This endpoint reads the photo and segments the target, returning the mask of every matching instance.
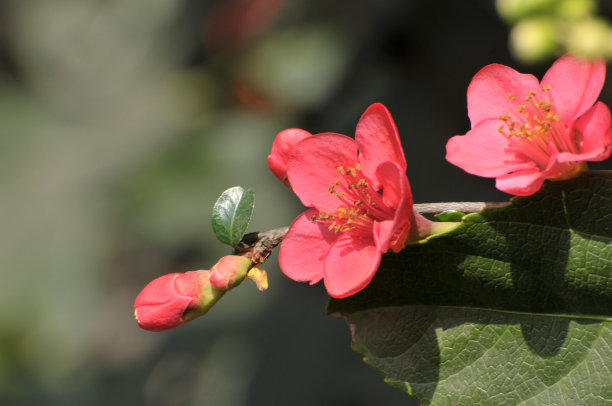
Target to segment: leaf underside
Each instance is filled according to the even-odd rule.
[[[612,404],[612,222],[612,172],[591,172],[573,180],[548,183],[542,191],[530,197],[513,199],[510,206],[485,210],[465,217],[462,225],[449,233],[406,248],[398,254],[386,254],[372,283],[360,293],[346,299],[329,301],[328,312],[344,314],[352,325],[354,349],[365,355],[365,361],[385,374],[388,383],[414,396],[425,405],[597,405]]]
[[[218,199],[213,208],[212,217],[212,225],[213,231],[218,239],[224,243],[236,247],[241,240],[250,222],[254,205],[254,193],[253,189],[245,189],[241,187],[238,186],[225,190]]]

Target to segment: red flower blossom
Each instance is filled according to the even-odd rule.
[[[141,328],[152,331],[160,331],[175,328],[207,312],[210,307],[222,296],[224,292],[215,290],[210,286],[208,270],[200,270],[183,273],[176,273],[164,275],[152,281],[140,292],[135,301],[135,317]]]
[[[315,283],[323,279],[328,292],[332,297],[341,298],[357,293],[370,282],[379,266],[382,254],[391,249],[397,252],[403,248],[408,237],[428,221],[413,211],[411,190],[405,173],[406,163],[396,127],[390,114],[382,104],[373,104],[362,116],[357,126],[355,139],[340,134],[326,133],[312,135],[302,130],[287,130],[279,134],[268,161],[273,172],[282,180],[285,173],[294,191],[305,206],[312,207],[293,221],[280,247],[279,261],[283,272],[294,280]]]
[[[546,179],[558,180],[573,177],[586,168],[584,161],[600,161],[609,157],[612,152],[611,114],[607,106],[601,102],[596,102],[605,80],[605,63],[601,60],[588,62],[566,54],[555,62],[545,75],[541,83],[532,75],[521,74],[510,68],[499,64],[488,65],[477,73],[468,87],[468,114],[473,128],[466,135],[453,137],[448,141],[446,159],[471,174],[496,178],[496,187],[505,192],[517,195],[529,195],[535,193]]]

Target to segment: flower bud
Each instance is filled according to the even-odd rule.
[[[206,270],[200,270],[183,273],[176,273],[164,275],[152,281],[140,292],[135,301],[135,318],[141,328],[152,331],[159,331],[171,329],[206,313],[218,300],[225,292],[214,289],[211,285],[209,279],[210,272]]]
[[[244,256],[230,255],[222,257],[211,269],[210,274],[210,282],[213,288],[220,290],[225,291],[234,287],[241,283],[244,279],[252,265],[252,263],[250,259]]]
[[[542,15],[551,14],[554,8],[557,4],[559,0],[496,0],[496,6],[498,13],[506,22],[513,23],[525,18],[536,15]]]
[[[545,60],[554,55],[558,48],[558,28],[554,19],[547,17],[535,17],[522,20],[513,27],[510,33],[510,47],[515,56],[526,62],[537,62]]]
[[[611,50],[610,42],[612,38],[612,29],[607,21],[602,19],[586,18],[571,24],[568,30],[566,39],[568,51],[576,55],[582,56],[586,58],[598,58],[608,56]]]

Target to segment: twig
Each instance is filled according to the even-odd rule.
[[[260,265],[268,258],[272,251],[282,240],[290,227],[287,226],[262,232],[256,232],[245,234],[241,241],[241,245],[247,247],[247,251],[245,255],[251,259],[256,266]]]
[[[421,214],[435,214],[450,210],[459,211],[465,213],[473,213],[481,211],[485,208],[490,207],[500,207],[509,204],[508,202],[443,202],[439,203],[426,203],[414,204],[414,209]]]
[[[241,241],[241,246],[247,256],[254,262],[255,266],[262,264],[270,255],[272,251],[283,239],[289,228],[287,226],[266,231],[249,233],[244,236]],[[496,202],[444,202],[440,203],[430,203],[414,204],[414,210],[421,214],[434,214],[443,212],[449,210],[454,210],[466,213],[471,213],[478,212],[488,207],[499,207],[507,205],[507,202],[502,203]]]

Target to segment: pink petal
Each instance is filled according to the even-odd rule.
[[[543,183],[546,175],[537,169],[526,169],[502,176],[497,177],[496,182],[496,188],[507,193],[519,196],[525,196],[530,195],[538,191]]]
[[[611,130],[612,118],[609,108],[603,102],[598,102],[582,116],[576,122],[575,127],[582,135],[583,139],[580,148],[580,154],[575,154],[564,152],[559,154],[557,158],[558,162],[597,161],[606,160],[612,153],[612,128]]]
[[[606,69],[604,60],[588,61],[582,60],[567,54],[557,60],[546,73],[542,81],[542,86],[546,86],[550,87],[550,93],[557,111],[561,116],[561,120],[567,123],[583,114],[586,111],[594,104],[598,97],[604,84]]]
[[[378,221],[373,223],[373,228],[374,242],[379,252],[384,253],[388,251],[390,247],[390,243],[395,231],[396,225],[395,219],[390,220]],[[406,233],[410,230],[408,229]]]
[[[359,161],[362,167],[362,171],[371,181],[375,179],[374,175],[376,168],[381,162],[392,161],[397,162],[404,172],[407,166],[398,131],[391,115],[384,105],[380,103],[375,103],[368,108],[361,117],[357,125],[355,139],[359,148]],[[379,189],[379,184],[374,184],[375,189]]]
[[[509,96],[513,95],[520,99],[524,98],[528,91],[538,91],[540,88],[537,78],[529,74],[522,74],[509,67],[498,64],[492,64],[484,67],[473,78],[468,88],[467,95],[468,114],[473,128],[480,122],[486,119],[498,118],[505,114],[518,115],[517,107],[519,103]]]
[[[140,293],[137,297],[134,304],[136,317],[140,327],[152,331],[160,331],[169,329],[180,326],[184,323],[182,316],[186,309],[192,305],[197,306],[199,299],[199,288],[198,278],[196,272],[189,272],[185,274],[179,273],[168,274],[157,278],[149,283]],[[181,284],[177,283],[181,278],[183,283]]]
[[[287,161],[294,147],[299,141],[312,135],[308,132],[300,129],[293,128],[281,131],[274,140],[272,147],[271,153],[267,158],[268,165],[270,169],[276,177],[283,181],[287,178]]]
[[[182,275],[181,273],[174,273],[161,276],[155,279],[148,284],[146,286],[139,294],[135,300],[135,306],[143,306],[163,304],[170,302],[177,297],[182,297],[176,293],[175,284],[176,279]],[[190,297],[185,300],[189,301]]]
[[[409,183],[407,177],[396,163],[390,161],[381,164],[377,169],[376,174],[382,185],[384,203],[391,207],[395,208],[393,219],[380,222],[375,222],[373,226],[374,241],[379,251],[383,253],[387,251],[392,244],[392,240],[396,240],[393,248],[397,251],[404,247],[406,238],[409,234],[411,222],[413,215],[413,200]]]
[[[372,239],[360,237],[354,237],[347,233],[343,233],[336,240],[330,249],[325,262],[324,281],[328,294],[333,297],[338,298],[342,298],[350,296],[362,290],[371,280],[377,271],[381,258],[381,254],[376,248]]]
[[[297,281],[307,281],[313,284],[321,280],[324,274],[324,266],[325,258],[333,241],[337,238],[337,234],[328,230],[324,225],[312,223],[311,218],[319,213],[316,209],[310,209],[303,213],[294,220],[282,242],[279,255],[279,261],[282,271],[290,278]]]
[[[355,167],[357,163],[357,145],[354,140],[341,134],[325,133],[312,136],[303,140],[296,145],[291,156],[288,161],[287,171],[289,181],[294,191],[304,205],[310,207],[315,207],[320,210],[328,213],[333,212],[341,205],[341,201],[329,191],[330,186],[334,184],[341,176],[338,170],[340,166],[344,168]]]
[[[487,177],[495,177],[519,170],[532,168],[536,165],[520,157],[510,146],[506,138],[497,131],[503,122],[497,119],[489,119],[479,123],[471,130],[463,136],[453,136],[446,144],[446,160],[471,174]]]
[[[396,162],[388,161],[382,163],[376,168],[375,177],[380,184],[383,192],[383,202],[388,206],[394,208],[398,208],[402,202],[407,203],[412,207],[412,196],[410,186],[404,169],[399,166]]]

